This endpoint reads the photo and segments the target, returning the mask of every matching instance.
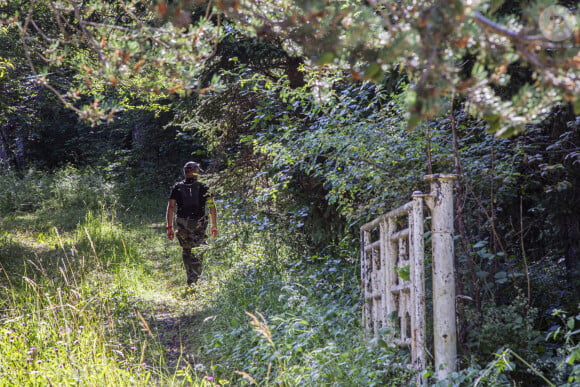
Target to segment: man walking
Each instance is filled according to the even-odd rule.
[[[206,205],[209,209],[211,221],[211,233],[215,238],[218,234],[217,223],[217,213],[214,200],[206,185],[197,180],[199,174],[203,172],[198,163],[189,160],[183,167],[185,179],[175,184],[172,189],[166,209],[167,237],[173,241],[175,234],[183,250],[182,256],[187,275],[187,284],[191,285],[197,281],[202,271],[202,252],[191,250],[206,242],[207,238],[206,230],[208,222],[206,211]],[[176,235],[173,229],[175,207],[177,205],[176,229]]]

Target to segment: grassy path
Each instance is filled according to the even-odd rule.
[[[144,285],[138,287],[135,296],[139,301],[136,313],[145,331],[149,331],[152,337],[157,338],[162,346],[169,373],[173,374],[180,370],[194,369],[199,360],[194,357],[195,350],[193,336],[197,333],[199,325],[203,322],[198,316],[200,309],[204,303],[202,298],[207,289],[203,292],[205,283],[201,280],[199,284],[193,287],[188,287],[185,283],[186,276],[181,259],[181,252],[176,241],[171,242],[164,238],[164,229],[161,225],[147,228],[151,231],[146,234],[146,245],[152,246],[143,250],[143,265],[145,269],[139,273],[139,281]]]
[[[251,226],[244,230],[238,225],[233,235],[226,229],[205,255],[204,272],[194,288],[187,287],[179,244],[166,240],[162,224],[150,221],[160,216],[122,221],[108,213],[89,214],[73,228],[61,232],[54,227],[31,227],[29,223],[3,234],[0,256],[9,263],[13,286],[0,282],[0,360],[0,379],[10,385],[214,386],[212,379],[224,385],[248,385],[251,379],[262,385],[384,385],[386,361],[399,365],[399,355],[386,347],[369,346],[360,335],[360,306],[356,303],[358,292],[351,265],[344,260],[319,257],[299,259],[294,255],[296,246],[287,246],[278,238],[256,232]],[[394,372],[407,381],[409,376],[404,367],[397,367]],[[0,220],[0,229],[7,230],[6,225]]]
[[[201,322],[197,315],[203,304],[203,292],[185,287],[185,274],[177,244],[166,240],[157,225],[141,223],[121,224],[115,219],[107,216],[90,216],[73,230],[61,232],[55,227],[32,227],[29,219],[21,220],[20,226],[6,231],[5,219],[0,219],[0,270],[0,334],[0,381],[11,385],[70,384],[80,379],[89,385],[113,384],[122,386],[139,384],[170,385],[192,385],[192,371],[197,363],[193,339]],[[18,225],[19,218],[11,220]]]
[[[140,312],[144,318],[144,322],[148,324],[154,336],[158,337],[162,345],[169,368],[175,371],[179,369],[194,368],[198,361],[193,357],[194,349],[192,339],[200,322],[197,316],[200,294],[195,291],[197,289],[185,285],[185,272],[180,262],[181,258],[178,253],[171,251],[171,256],[164,257],[164,261],[152,259],[152,277],[159,276],[159,281],[153,295],[149,290],[139,296],[144,299]]]

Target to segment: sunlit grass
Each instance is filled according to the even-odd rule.
[[[159,343],[147,335],[136,318],[127,318],[135,313],[129,292],[91,285],[84,280],[94,279],[95,275],[80,276],[64,262],[79,259],[76,255],[52,258],[64,258],[58,268],[47,269],[40,260],[25,262],[28,276],[12,278],[4,271],[6,285],[1,289],[4,296],[1,308],[0,369],[1,380],[9,385],[73,384],[78,383],[91,385],[112,384],[117,385],[146,384],[148,380],[159,377],[156,370],[160,369]]]
[[[336,370],[321,372],[311,367],[324,367],[340,352],[345,362],[362,363],[368,360],[372,370],[381,361],[363,341],[358,327],[359,307],[354,299],[346,299],[352,306],[345,315],[340,330],[320,333],[337,323],[333,318],[325,322],[331,308],[339,308],[340,291],[321,304],[309,288],[320,286],[330,272],[311,270],[303,249],[294,249],[287,241],[292,238],[281,230],[270,232],[247,222],[228,225],[228,212],[221,213],[220,237],[206,247],[204,271],[198,284],[192,288],[186,287],[179,246],[165,238],[163,222],[164,197],[141,196],[125,206],[102,194],[111,188],[95,190],[94,196],[82,203],[73,187],[78,177],[65,178],[64,172],[51,179],[43,177],[43,184],[51,186],[56,181],[64,181],[62,194],[55,192],[56,198],[28,211],[5,212],[0,222],[0,256],[2,264],[0,318],[2,332],[0,344],[0,379],[11,385],[211,385],[213,380],[240,386],[254,381],[262,385],[285,383],[291,385],[336,382],[342,378]],[[251,316],[260,316],[260,328],[269,334],[269,342],[253,331]],[[381,374],[355,378],[350,371],[350,381],[381,380]],[[354,270],[345,266],[344,276],[351,276]],[[353,288],[340,289],[352,297]],[[12,179],[11,184],[17,187],[22,183]],[[76,205],[69,208],[57,200]]]
[[[73,202],[79,205],[70,211],[52,202],[29,212],[5,211],[0,220],[0,385],[194,385],[198,377],[178,352],[174,365],[167,362],[160,336],[152,323],[150,310],[172,298],[163,283],[155,278],[156,265],[152,255],[157,251],[169,258],[166,244],[161,243],[156,229],[129,226],[116,215],[115,207],[106,207],[92,195],[85,192],[88,202],[79,204],[74,188],[76,178],[65,179],[61,175],[57,180],[67,180],[56,200]],[[47,216],[51,210],[55,215],[67,213],[76,218],[76,226],[71,228],[71,222],[59,223]],[[17,187],[20,183],[14,179],[9,182]],[[173,265],[170,270],[179,271],[179,266]],[[48,178],[43,183],[52,183]]]
[[[320,256],[309,252],[300,238],[275,225],[265,229],[262,225],[236,221],[225,209],[220,212],[220,236],[205,247],[204,272],[195,287],[186,287],[179,243],[167,241],[165,234],[163,210],[166,198],[161,194],[135,198],[127,205],[103,196],[103,190],[96,189],[94,196],[81,205],[72,185],[65,185],[66,192],[56,197],[79,206],[71,209],[47,199],[47,204],[27,211],[13,210],[0,209],[0,386],[16,385],[213,386],[218,382],[223,385],[308,386],[402,386],[417,379],[408,364],[408,353],[380,340],[369,341],[362,335],[360,293],[356,251],[339,256]],[[469,381],[479,377],[479,368],[471,368],[456,377]],[[0,186],[21,187],[21,182],[14,179]],[[58,173],[56,181],[68,180]],[[47,177],[43,184],[52,185]]]

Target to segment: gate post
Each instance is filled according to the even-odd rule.
[[[418,191],[414,191],[412,198],[412,207],[409,220],[410,236],[409,242],[413,261],[411,273],[412,277],[411,287],[411,296],[413,300],[413,306],[412,325],[414,332],[412,336],[413,342],[412,349],[415,369],[418,371],[417,385],[422,386],[426,385],[426,381],[422,374],[427,367],[426,348],[426,317],[425,312],[426,308],[425,291],[424,255],[425,251],[424,246],[424,212],[423,199],[425,195]]]
[[[429,197],[425,199],[432,213],[433,294],[434,360],[437,379],[443,379],[456,369],[457,348],[455,294],[453,227],[454,216],[453,207],[453,181],[457,179],[457,175],[451,174],[424,175],[424,180],[429,181],[431,186],[431,191]]]

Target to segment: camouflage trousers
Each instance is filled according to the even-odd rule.
[[[203,250],[207,238],[206,231],[208,220],[206,216],[200,219],[186,218],[178,218],[176,219],[177,229],[176,236],[183,250],[182,255],[185,268],[187,275],[187,283],[190,285],[196,282],[201,274],[202,270]]]

